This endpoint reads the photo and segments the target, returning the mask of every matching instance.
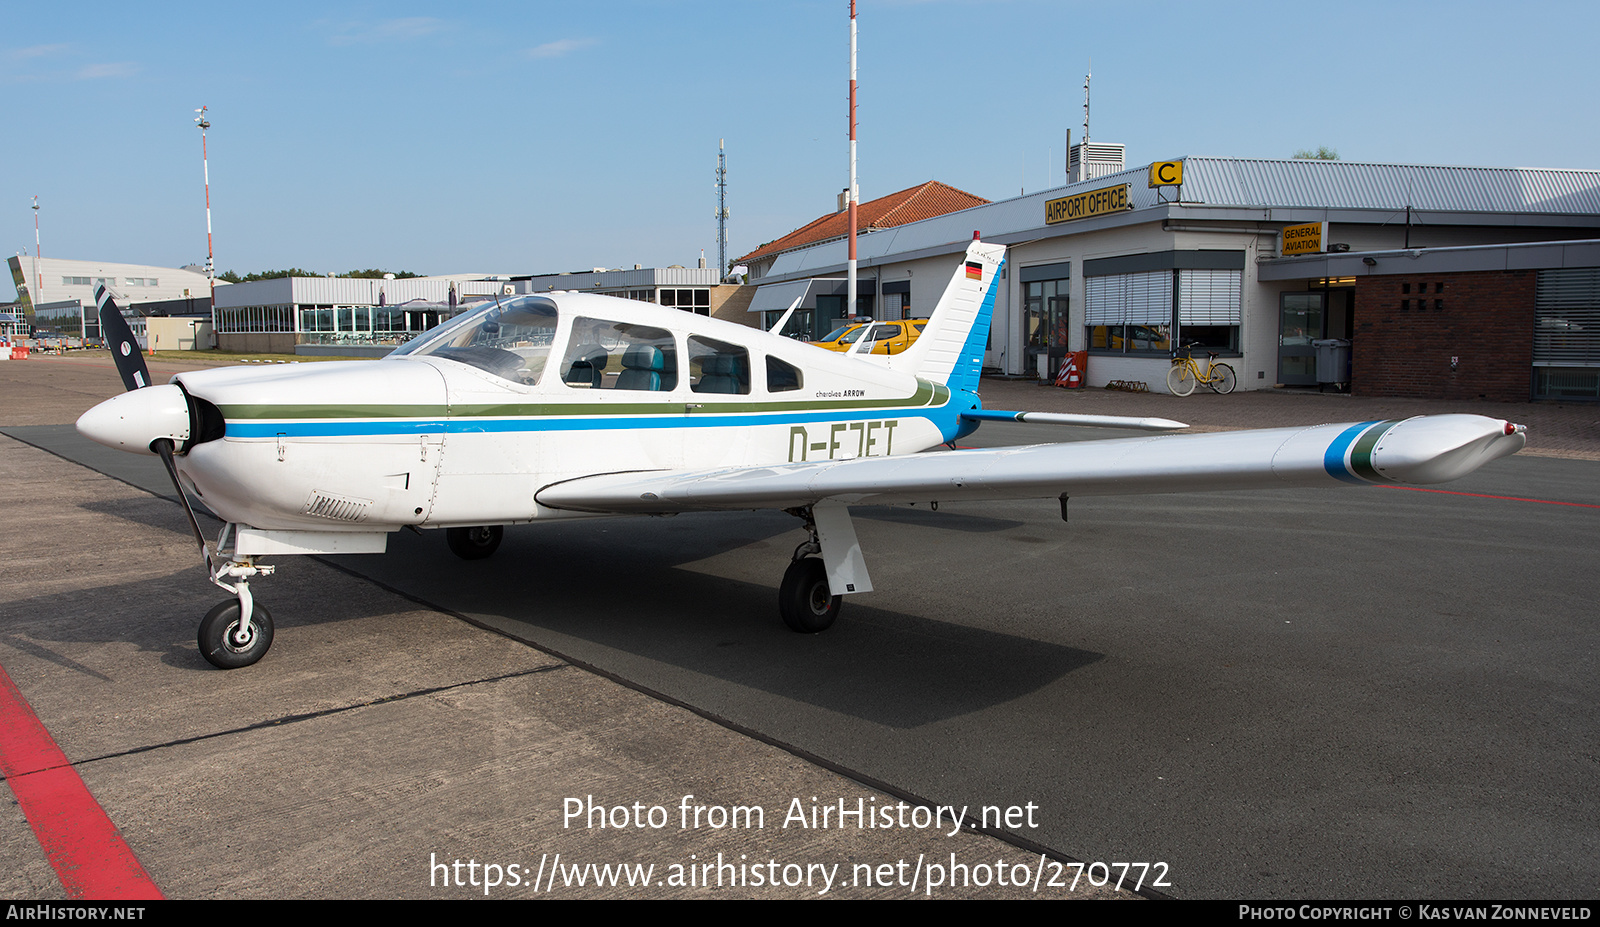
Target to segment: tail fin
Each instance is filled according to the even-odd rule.
[[[993,312],[999,274],[1005,258],[1006,246],[984,243],[975,239],[969,246],[932,314],[926,327],[914,345],[891,360],[891,367],[912,372],[924,379],[947,385],[953,393],[964,391],[976,393]]]

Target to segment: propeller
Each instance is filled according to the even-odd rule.
[[[107,408],[110,413],[100,419],[115,419],[102,425],[125,432],[130,430],[144,434],[182,431],[150,440],[148,448],[160,457],[172,482],[203,557],[210,563],[206,541],[186,492],[180,482],[174,459],[177,441],[187,441],[193,418],[192,408],[181,387],[169,384],[155,388],[138,402],[109,403],[96,409]],[[102,336],[110,347],[113,360],[127,391],[151,389],[150,375],[135,335],[105,285],[97,286],[95,294]],[[177,426],[178,408],[174,405],[180,396],[182,400],[182,428],[162,426]],[[80,430],[90,431],[82,423],[97,411],[92,409],[80,422]],[[177,390],[177,397],[162,391]],[[101,422],[91,420],[90,429]]]

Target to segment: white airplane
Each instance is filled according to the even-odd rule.
[[[381,361],[212,369],[179,373],[167,385],[152,385],[132,333],[103,287],[97,291],[102,324],[128,391],[89,410],[76,423],[81,434],[114,448],[161,456],[178,492],[214,583],[233,594],[203,619],[197,638],[206,660],[223,669],[250,665],[266,654],[274,631],[269,613],[250,593],[249,578],[273,572],[260,558],[283,554],[382,553],[389,533],[404,528],[444,528],[450,550],[467,560],[491,556],[508,524],[597,515],[668,515],[684,511],[780,509],[799,517],[810,537],[794,553],[779,590],[780,614],[796,632],[821,632],[834,622],[842,596],[872,591],[872,584],[850,519],[849,505],[1033,498],[1085,495],[1451,480],[1525,446],[1522,426],[1473,414],[1195,435],[1168,434],[1024,447],[936,451],[991,419],[1169,431],[1186,426],[1169,420],[982,410],[978,394],[980,366],[1005,250],[975,237],[917,343],[900,355],[839,354],[755,329],[636,301],[571,292],[497,299],[426,332]],[[189,505],[191,494],[226,523],[215,541],[206,541]]]

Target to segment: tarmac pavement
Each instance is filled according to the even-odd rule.
[[[205,582],[177,506],[4,438],[0,458],[12,474],[6,571],[0,574],[0,658],[164,890],[183,897],[452,897],[482,890],[426,885],[429,857],[536,865],[558,850],[589,863],[728,858],[877,865],[904,859],[1025,859],[1017,841],[1072,859],[1168,861],[1176,897],[1586,897],[1596,875],[1590,790],[1594,747],[1593,512],[1600,508],[1600,406],[1426,403],[1280,391],[1175,397],[985,381],[986,407],[1173,417],[1205,430],[1471,411],[1529,424],[1530,450],[1449,488],[1478,498],[1395,491],[1233,493],[1074,502],[1071,524],[1034,505],[859,510],[857,523],[881,592],[850,602],[838,628],[810,640],[783,633],[767,613],[785,553],[798,536],[787,517],[759,514],[516,528],[492,562],[449,565],[438,536],[397,534],[384,558],[290,559],[258,590],[278,617],[280,637],[268,659],[248,672],[213,673],[193,650],[194,622],[219,592]],[[857,832],[566,829],[556,826],[562,799],[584,794],[603,802],[761,804],[778,816],[792,798],[890,803],[892,793],[952,802],[1040,805],[1038,827],[1011,827],[1012,844],[905,828]],[[121,386],[104,355],[0,364],[12,432],[78,456],[64,423]],[[37,897],[53,880],[18,813],[0,823],[0,849],[17,862],[7,894]],[[986,424],[973,441],[1000,444],[1097,436],[1097,431]],[[738,891],[661,888],[628,896],[737,897]],[[836,897],[904,897],[900,885]],[[162,490],[160,469],[123,477]],[[891,790],[865,789],[810,760]],[[936,897],[999,897],[995,886]],[[139,459],[108,453],[107,471]]]

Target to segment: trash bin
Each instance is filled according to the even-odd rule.
[[[1320,387],[1329,384],[1348,384],[1350,380],[1351,358],[1350,349],[1352,342],[1344,339],[1320,339],[1310,342],[1316,350],[1317,379]]]

